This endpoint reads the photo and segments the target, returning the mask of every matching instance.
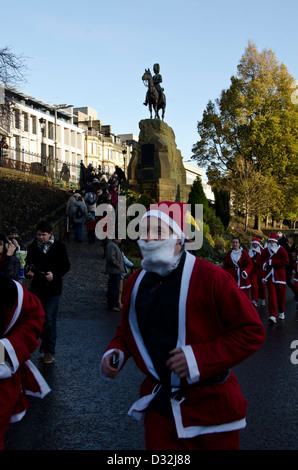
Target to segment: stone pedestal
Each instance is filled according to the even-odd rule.
[[[163,200],[187,202],[190,186],[186,184],[186,172],[182,160],[181,152],[177,149],[173,130],[165,122],[155,119],[146,119],[139,122],[140,132],[138,145],[134,147],[133,155],[128,166],[128,178],[129,186],[136,191],[142,193],[147,193],[158,202]]]

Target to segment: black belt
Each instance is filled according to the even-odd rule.
[[[228,379],[230,374],[230,370],[228,370],[221,373],[211,377],[207,379],[201,380],[193,384],[188,387],[187,388],[190,388],[194,386],[197,387],[210,386],[219,384],[223,383]],[[183,388],[171,393],[171,397],[179,401],[182,397],[183,393],[186,389],[186,388]]]
[[[201,380],[195,385],[203,386],[210,385],[214,385],[219,384],[225,382],[228,378],[230,374],[230,370],[226,370],[226,371],[206,379]]]

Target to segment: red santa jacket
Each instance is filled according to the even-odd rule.
[[[188,379],[181,379],[172,372],[172,392],[179,391],[179,395],[171,400],[178,436],[184,438],[215,431],[238,429],[245,426],[245,419],[247,403],[241,392],[234,374],[231,370],[227,380],[210,386],[209,380],[228,370],[245,359],[256,351],[264,341],[264,329],[256,310],[229,274],[221,268],[187,253],[183,270],[179,302],[179,322],[177,346],[182,348],[186,356],[190,373]],[[139,419],[143,416],[146,409],[160,388],[159,378],[146,348],[139,330],[135,308],[135,301],[139,286],[146,271],[141,270],[130,276],[126,283],[121,321],[114,337],[106,350],[105,356],[115,349],[121,350],[119,368],[123,367],[128,358],[132,355],[139,369],[147,376],[140,389],[140,398],[130,409],[128,414]]]
[[[31,354],[38,346],[44,321],[45,314],[38,298],[27,290],[22,284],[15,282],[18,293],[18,297],[13,308],[5,311],[5,324],[2,332],[0,338],[1,343],[3,344],[10,361],[10,365],[3,364],[0,382],[0,410],[7,408],[7,411],[12,410],[11,422],[19,421],[24,415],[28,406],[28,401],[25,395],[30,395],[42,398],[50,391],[50,389],[42,376],[30,360]]]
[[[260,258],[259,263],[263,270],[263,279],[267,281],[267,280],[271,279],[273,283],[286,284],[286,268],[289,264],[289,258],[286,250],[282,246],[278,245],[277,253],[271,254],[267,246],[265,249],[264,249]]]
[[[263,272],[262,267],[260,264],[261,255],[263,251],[263,248],[260,248],[260,253],[255,251],[251,249],[249,251],[249,255],[253,264],[252,271],[251,269],[250,275],[256,275],[260,280],[263,276]]]
[[[241,256],[239,260],[235,263],[232,259],[231,255],[232,249],[226,255],[223,264],[223,268],[231,274],[237,283],[240,288],[243,289],[250,288],[251,286],[249,275],[253,267],[253,264],[249,255],[247,251],[240,247],[241,252]]]

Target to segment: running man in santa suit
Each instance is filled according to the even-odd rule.
[[[186,235],[182,222],[183,217],[174,219],[165,209],[174,203],[164,202],[150,207],[142,219],[139,244],[143,257],[142,268],[128,278],[125,288],[121,322],[101,361],[101,374],[109,379],[114,379],[131,355],[146,377],[141,386],[140,397],[131,407],[128,414],[138,419],[145,417],[145,437],[147,450],[235,449],[239,448],[239,429],[244,428],[247,403],[231,369],[259,349],[264,341],[264,329],[257,312],[247,297],[224,270],[187,252],[185,248]],[[115,366],[111,361],[114,351],[119,358],[119,363]]]
[[[251,284],[249,276],[251,271],[253,267],[253,264],[247,251],[243,249],[240,245],[240,239],[237,237],[233,237],[232,242],[232,249],[228,251],[225,257],[223,264],[223,268],[230,273],[235,280],[239,287],[243,290],[245,294],[249,297],[249,291]]]
[[[41,303],[37,297],[31,293],[21,284],[0,273],[0,292],[1,296],[0,311],[0,449],[4,448],[5,435],[10,423],[20,421],[25,414],[28,404],[27,395],[43,398],[50,390],[47,384],[39,372],[30,360],[32,352],[37,348],[41,334],[45,316]]]
[[[261,266],[260,268],[259,262],[263,248],[262,247],[259,238],[255,237],[256,238],[252,238],[251,245],[249,252],[249,255],[253,263],[253,267],[250,273],[251,289],[251,301],[257,308],[258,304],[259,299],[262,307],[266,305],[266,287],[262,281],[263,276],[263,272]]]
[[[277,314],[277,310],[279,313],[279,319],[284,320],[285,318],[285,308],[286,286],[286,269],[289,264],[289,258],[286,250],[282,246],[278,245],[278,238],[276,233],[273,232],[269,235],[267,247],[263,251],[258,264],[263,268],[263,282],[267,285],[268,293],[268,309],[269,315],[268,322],[272,324],[276,324]]]

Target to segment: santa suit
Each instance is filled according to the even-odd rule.
[[[253,267],[253,264],[247,251],[240,247],[238,251],[230,250],[226,255],[223,264],[223,268],[231,274],[237,283],[240,288],[243,289],[246,295],[249,296],[249,289],[251,286],[249,275]]]
[[[263,250],[259,245],[257,249],[252,247],[249,251],[249,255],[253,264],[253,267],[249,275],[251,283],[251,300],[256,302],[260,299],[266,299],[266,287],[262,281],[263,276],[263,272],[261,267],[259,263],[260,262],[261,254]]]
[[[26,288],[18,282],[11,281],[15,283],[17,290],[17,298],[12,308],[6,308],[4,314],[4,327],[1,332],[0,341],[4,346],[6,355],[6,359],[5,363],[0,365],[0,450],[4,445],[4,437],[10,422],[15,422],[21,420],[25,413],[28,406],[28,400],[26,395],[30,395],[43,398],[50,390],[47,384],[39,372],[30,360],[31,354],[38,346],[45,315],[39,300],[34,294],[28,292]]]
[[[267,284],[268,292],[268,307],[269,315],[276,318],[278,309],[280,313],[285,313],[286,281],[286,268],[289,264],[289,260],[287,252],[282,246],[278,245],[275,253],[270,250],[270,244],[263,250],[258,264],[263,267],[263,283]]]
[[[173,371],[170,376],[171,395],[169,399],[178,438],[183,439],[211,433],[239,430],[244,427],[247,403],[241,392],[235,376],[230,368],[241,362],[257,350],[264,341],[264,328],[255,309],[228,273],[213,264],[186,253],[178,296],[176,347],[182,348],[188,362],[189,378],[180,379]],[[123,367],[128,358],[132,356],[140,370],[147,376],[141,386],[140,397],[131,407],[128,414],[138,419],[143,417],[150,404],[162,390],[164,386],[146,346],[141,332],[136,309],[137,295],[146,280],[146,272],[143,268],[128,278],[125,288],[121,322],[113,339],[106,350],[104,357],[115,349],[121,350],[119,368]],[[160,442],[160,449],[167,448],[165,443]]]

